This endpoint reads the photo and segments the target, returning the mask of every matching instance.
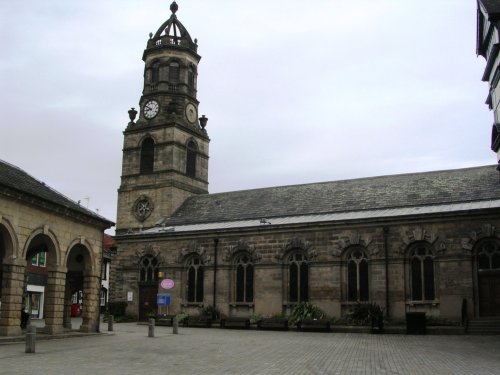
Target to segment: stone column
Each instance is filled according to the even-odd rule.
[[[80,326],[80,331],[85,332],[93,332],[97,330],[100,292],[100,280],[99,275],[95,275],[87,271],[84,276],[83,299],[83,309],[82,318],[83,320],[81,328]]]
[[[66,281],[65,294],[64,304],[63,317],[63,327],[67,329],[72,329],[71,316],[72,297],[70,285],[69,284],[67,279]]]
[[[2,291],[2,301],[0,323],[0,336],[17,336],[23,334],[20,326],[21,310],[23,306],[23,291],[26,264],[27,264],[26,260],[18,259],[4,259],[2,266],[3,270]]]
[[[63,331],[63,320],[65,300],[66,278],[67,268],[60,266],[52,266],[48,268],[48,281],[46,289],[45,304],[45,332],[51,334],[59,333]]]

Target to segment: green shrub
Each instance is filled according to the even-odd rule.
[[[292,325],[296,325],[299,321],[307,319],[320,319],[325,318],[325,314],[319,307],[308,302],[303,302],[296,305],[293,309],[290,315],[289,323]]]
[[[255,324],[263,318],[262,315],[258,314],[255,314],[250,317],[250,322],[251,324]]]
[[[279,320],[286,318],[286,316],[282,313],[277,313],[273,314],[270,318],[272,319]]]
[[[176,315],[178,323],[179,324],[183,323],[187,319],[189,315],[186,313],[182,312]]]
[[[201,310],[201,315],[211,318],[213,320],[219,320],[221,315],[219,310],[215,307],[211,305],[208,305]]]
[[[374,303],[367,303],[363,304],[358,302],[354,307],[352,312],[348,315],[348,319],[351,324],[358,325],[368,325],[372,324],[373,320],[378,322],[382,322],[383,318],[383,310],[378,304]]]
[[[113,315],[114,317],[121,316],[125,316],[126,306],[127,308],[127,302],[123,301],[113,301],[108,303],[108,311],[109,315]]]

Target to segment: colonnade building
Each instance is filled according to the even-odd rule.
[[[21,311],[29,310],[35,318],[43,318],[45,323],[44,330],[48,333],[59,333],[66,329],[75,328],[87,332],[96,330],[99,316],[99,296],[101,288],[101,272],[103,237],[104,230],[110,228],[114,223],[90,211],[59,193],[22,170],[0,160],[0,335],[16,336],[21,334]],[[71,310],[72,296],[80,290],[83,297],[83,306],[82,325],[78,327],[71,327]]]

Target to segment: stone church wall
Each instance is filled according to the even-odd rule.
[[[462,302],[465,297],[471,310],[474,303],[474,280],[472,248],[481,237],[498,236],[493,227],[500,225],[499,220],[491,217],[468,217],[415,219],[407,222],[400,221],[327,226],[316,224],[306,227],[284,228],[262,227],[257,230],[226,231],[204,234],[164,234],[153,236],[144,234],[118,238],[118,259],[112,263],[116,267],[112,291],[114,300],[125,300],[128,292],[133,291],[134,300],[129,303],[128,312],[133,315],[138,315],[138,279],[140,258],[145,254],[151,254],[160,259],[159,271],[175,281],[175,287],[168,291],[158,288],[159,292],[171,294],[172,304],[169,311],[173,313],[184,311],[195,313],[199,307],[213,304],[213,278],[215,254],[215,240],[217,237],[217,288],[216,305],[224,315],[247,316],[257,314],[267,316],[289,312],[291,305],[287,300],[288,288],[286,258],[289,251],[302,250],[309,260],[309,301],[319,306],[330,316],[340,317],[348,313],[355,302],[347,302],[346,289],[347,277],[345,253],[355,245],[366,250],[369,258],[369,301],[386,307],[386,287],[384,227],[388,228],[387,234],[389,311],[390,317],[403,319],[406,312],[415,311],[424,311],[431,315],[460,320]],[[410,301],[408,248],[419,242],[428,243],[434,254],[435,289],[436,299],[431,302]],[[240,251],[246,251],[251,255],[255,265],[254,284],[254,301],[250,303],[235,303],[234,298],[234,279],[233,256]],[[203,304],[186,304],[186,285],[185,258],[194,253],[198,254],[204,262],[204,297]]]

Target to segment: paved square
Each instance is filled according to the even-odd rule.
[[[225,330],[216,328],[209,329],[179,328],[179,335],[172,335],[172,327],[155,327],[155,338],[147,338],[147,326],[128,323],[115,325],[115,333],[103,335],[52,340],[38,340],[36,354],[24,354],[24,343],[0,345],[0,374],[43,374],[57,375],[100,374],[313,374],[475,374],[500,374],[500,336],[422,336],[287,332]]]

